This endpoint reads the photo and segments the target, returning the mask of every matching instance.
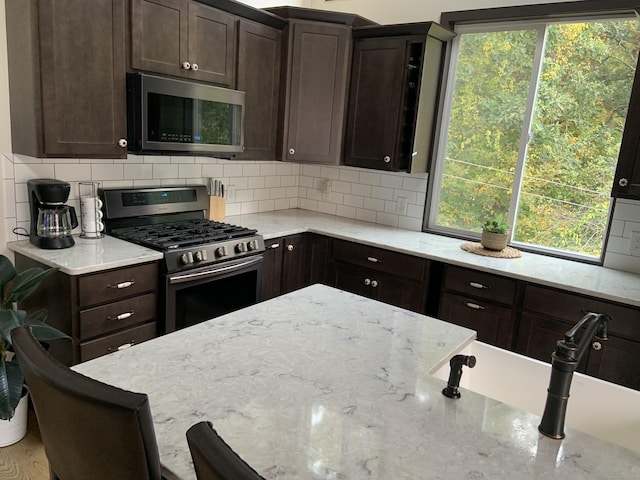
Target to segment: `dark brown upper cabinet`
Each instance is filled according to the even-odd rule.
[[[236,54],[236,17],[231,14],[194,1],[186,0],[131,0],[131,65],[134,69],[175,76],[181,76],[225,86],[233,86],[235,82]]]
[[[280,160],[304,163],[337,164],[341,162],[344,133],[344,117],[346,104],[351,42],[351,26],[345,25],[295,19],[291,19],[287,28],[287,54],[282,111],[278,148]]]
[[[125,0],[5,0],[6,11],[12,143],[14,152],[37,157],[126,157],[126,100]]]
[[[427,172],[433,151],[435,124],[441,86],[443,59],[446,42],[453,38],[454,33],[432,22],[412,24],[362,27],[353,30],[354,43],[349,103],[348,107],[344,161],[346,165],[382,170],[421,173]]]
[[[240,159],[274,160],[276,156],[277,129],[280,86],[280,80],[282,45],[282,33],[279,29],[247,20],[241,19],[238,24],[238,52],[237,75],[237,89],[245,92],[245,123],[244,135],[245,151],[234,156]]]
[[[612,196],[615,197],[633,199],[640,199],[640,68],[637,68],[631,94],[623,136],[612,190]]]

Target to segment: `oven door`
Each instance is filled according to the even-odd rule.
[[[164,290],[164,328],[162,333],[167,333],[190,326],[245,307],[256,303],[261,300],[262,267],[263,255],[255,255],[230,261],[215,264],[204,267],[165,275]]]

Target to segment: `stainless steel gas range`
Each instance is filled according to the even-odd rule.
[[[106,233],[112,236],[164,252],[160,282],[159,333],[166,333],[198,323],[258,302],[260,298],[262,275],[262,253],[265,249],[263,238],[253,229],[205,219],[205,211],[210,205],[205,185],[124,189],[103,189],[102,195]]]

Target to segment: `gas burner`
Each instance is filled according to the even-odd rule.
[[[164,252],[164,271],[171,272],[193,268],[236,258],[259,254],[264,251],[264,241],[256,230],[222,222],[206,219],[204,214],[209,205],[209,199],[205,185],[130,189],[103,189],[104,219],[107,234],[156,250]]]
[[[166,251],[193,246],[202,245],[240,238],[253,236],[257,234],[256,230],[220,222],[203,219],[197,219],[157,224],[149,224],[140,226],[117,228],[110,231],[113,236],[159,250]]]

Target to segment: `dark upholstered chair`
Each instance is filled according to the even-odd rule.
[[[228,446],[213,428],[210,422],[203,421],[196,424],[188,429],[186,435],[196,474],[197,480],[265,480]]]
[[[66,367],[47,353],[32,335],[29,327],[20,327],[12,331],[12,342],[33,402],[46,454],[50,464],[50,475],[52,480],[161,480],[162,476],[157,444],[147,395],[123,390],[91,379]]]

